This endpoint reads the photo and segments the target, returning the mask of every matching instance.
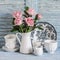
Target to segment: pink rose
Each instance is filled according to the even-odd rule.
[[[22,13],[20,11],[16,11],[13,13],[13,17],[16,18],[21,18],[22,17]]]
[[[41,19],[42,17],[42,15],[38,14],[37,15],[37,19]]]
[[[26,11],[29,15],[34,15],[35,13],[34,9],[30,8]]]
[[[30,17],[26,18],[25,19],[25,20],[29,27],[30,26],[34,26],[34,20]]]
[[[15,19],[14,22],[15,25],[21,25],[22,24],[22,20],[20,19]]]

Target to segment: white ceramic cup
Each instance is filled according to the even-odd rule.
[[[38,56],[43,54],[43,46],[42,46],[40,41],[35,41],[37,42],[33,42],[33,51],[34,49],[33,53]]]
[[[57,47],[57,41],[53,40],[45,40],[44,42],[44,46],[47,51],[51,54],[52,54],[56,51]]]
[[[39,46],[41,47],[36,47],[34,48],[34,52],[33,53],[38,56],[42,55],[43,53],[43,46]]]
[[[14,34],[9,34],[5,36],[4,35],[5,41],[5,47],[9,49],[14,49],[16,46],[16,35]]]

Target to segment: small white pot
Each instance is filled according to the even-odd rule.
[[[34,48],[34,52],[33,53],[38,56],[43,54],[43,46],[39,46],[41,47],[36,47]]]

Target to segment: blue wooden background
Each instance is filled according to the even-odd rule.
[[[4,42],[4,38],[3,37],[7,34],[12,33],[10,31],[12,27],[12,22],[11,24],[12,20],[12,12],[18,10],[24,11],[23,10],[25,5],[26,5],[35,9],[37,13],[41,13],[43,17],[40,21],[45,21],[51,23],[55,28],[57,32],[57,38],[58,44],[58,48],[60,48],[60,0],[0,0],[0,46],[5,44],[4,43],[3,40]]]

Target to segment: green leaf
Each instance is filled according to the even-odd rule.
[[[39,26],[34,27],[39,29],[42,30],[44,29],[40,26]]]
[[[12,29],[11,32],[16,32],[18,30]]]
[[[13,18],[12,24],[14,24],[14,22],[15,18]]]
[[[36,15],[34,20],[37,20],[37,15]]]
[[[32,15],[28,14],[26,10],[24,10],[25,15],[22,16],[27,17],[32,17]]]
[[[15,18],[12,19],[15,20]]]
[[[40,27],[39,27],[38,28],[42,30],[44,29]]]
[[[28,10],[30,8],[27,6],[26,5],[25,10]]]
[[[30,30],[29,30],[26,32],[30,32]]]
[[[19,30],[19,26],[13,26],[13,30],[12,28],[11,32],[18,31]]]

